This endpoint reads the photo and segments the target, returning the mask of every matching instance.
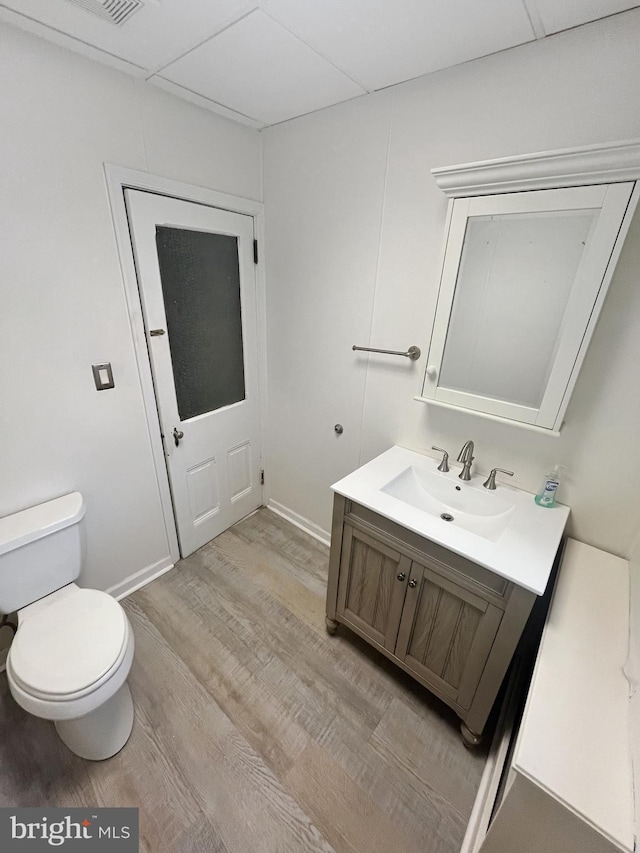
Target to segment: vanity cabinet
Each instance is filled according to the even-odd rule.
[[[370,643],[453,708],[462,720],[462,734],[468,746],[477,744],[536,597],[536,595],[463,558],[356,503],[335,494],[327,602],[327,628],[332,634],[341,622]]]

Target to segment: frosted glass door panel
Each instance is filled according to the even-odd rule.
[[[574,211],[475,216],[468,219],[440,374],[440,387],[537,408],[541,405],[553,364],[570,295],[589,236],[598,216],[599,210],[582,209]]]
[[[237,237],[227,235],[163,226],[156,226],[156,241],[179,416],[181,421],[245,400],[245,387],[239,269]]]

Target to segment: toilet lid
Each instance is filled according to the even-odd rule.
[[[125,613],[117,601],[106,593],[96,590],[79,588],[71,594],[51,603],[27,618],[20,625],[10,650],[11,667],[14,677],[25,688],[39,693],[60,696],[82,691],[103,677],[118,661],[127,636],[127,623]]]

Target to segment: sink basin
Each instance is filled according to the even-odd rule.
[[[450,550],[539,595],[544,592],[569,514],[569,508],[560,504],[548,510],[534,503],[534,495],[500,481],[495,491],[483,488],[486,475],[474,474],[468,482],[458,479],[459,468],[443,474],[437,470],[438,462],[429,456],[398,446],[394,446],[332,486],[334,492]]]
[[[514,501],[503,497],[499,490],[491,491],[478,484],[461,481],[455,477],[411,465],[382,487],[381,491],[441,519],[443,523],[453,524],[484,538],[492,540],[497,539],[507,526],[509,518],[515,507]]]

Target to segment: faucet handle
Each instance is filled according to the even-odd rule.
[[[496,473],[499,472],[504,473],[510,476],[514,476],[514,472],[503,469],[497,468],[493,468],[490,473],[489,477],[487,479],[483,484],[484,487],[490,490],[496,490]]]
[[[432,449],[436,450],[444,454],[441,462],[439,466],[438,465],[438,470],[446,474],[449,470],[448,460],[449,456],[448,452],[442,448],[434,446],[432,446]]]

